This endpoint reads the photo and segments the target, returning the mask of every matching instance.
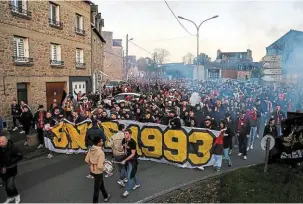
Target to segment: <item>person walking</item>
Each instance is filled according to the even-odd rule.
[[[93,199],[93,203],[98,203],[99,197],[99,192],[100,190],[102,194],[104,199],[104,202],[107,202],[109,200],[110,196],[107,192],[105,188],[103,176],[104,169],[105,155],[102,149],[102,143],[101,137],[94,137],[92,141],[93,145],[89,150],[85,158],[85,162],[89,164],[90,170],[91,173],[94,178],[94,188]]]
[[[22,107],[23,111],[21,115],[20,120],[23,126],[24,127],[22,127],[25,134],[25,140],[24,145],[27,145],[27,135],[29,134],[31,125],[32,125],[33,117],[33,116],[28,107],[29,106],[24,106]]]
[[[135,140],[132,137],[132,131],[131,129],[127,129],[123,132],[125,137],[122,141],[122,145],[123,145],[126,156],[126,158],[120,163],[123,165],[125,164],[127,168],[127,179],[128,181],[126,185],[126,189],[124,193],[123,192],[123,197],[127,197],[128,196],[131,189],[131,187],[134,190],[140,187],[139,179],[136,175],[138,167],[138,156],[136,148],[137,144]],[[135,184],[133,188],[132,187],[133,183],[134,182]]]
[[[258,122],[257,109],[255,107],[249,112],[249,115],[248,119],[250,127],[249,139],[248,140],[247,151],[251,150],[249,149],[253,150],[254,141],[257,134],[257,128]]]
[[[20,116],[22,111],[20,106],[17,102],[16,99],[13,99],[11,106],[11,113],[13,117],[13,131],[17,131],[18,130],[17,121],[17,119],[20,124]]]
[[[117,164],[119,171],[120,174],[119,179],[117,183],[122,186],[124,187],[125,185],[125,180],[127,183],[126,174],[126,167],[119,162],[121,162],[126,158],[125,153],[122,144],[122,142],[124,138],[124,132],[125,125],[123,124],[119,124],[118,129],[119,131],[111,137],[109,141],[108,146],[112,148],[114,159],[117,163]]]
[[[237,134],[239,143],[239,151],[238,156],[242,156],[242,154],[245,161],[247,158],[247,141],[249,136],[250,128],[249,122],[246,116],[246,112],[244,111],[242,111],[241,114],[237,120],[237,124],[236,129]]]
[[[39,105],[38,111],[35,113],[34,118],[34,123],[37,130],[39,144],[37,148],[39,149],[43,147],[44,143],[44,121],[46,117],[46,112],[43,105]]]
[[[17,164],[23,157],[23,156],[19,150],[19,149],[14,146],[13,142],[9,140],[4,136],[0,136],[0,177],[2,178],[5,188],[8,197],[4,203],[9,203],[13,201],[18,204],[21,200],[20,199],[20,195],[15,185],[15,178],[17,175]]]

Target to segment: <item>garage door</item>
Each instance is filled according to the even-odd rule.
[[[72,86],[74,98],[77,99],[77,94],[76,96],[75,92],[78,93],[81,91],[82,95],[84,93],[86,93],[86,83],[85,81],[81,81],[79,82],[72,82]]]

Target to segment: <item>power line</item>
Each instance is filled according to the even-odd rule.
[[[164,0],[165,3],[171,12],[179,23],[188,34],[192,35],[194,35],[190,33],[184,26],[180,21],[176,15],[175,15],[173,11],[170,7],[166,1],[167,0]]]
[[[131,43],[135,46],[144,51],[150,54],[152,54],[152,53],[141,47],[131,41],[128,41]]]
[[[104,52],[109,54],[123,59],[123,57],[110,52],[104,50]]]
[[[194,37],[192,36],[184,36],[180,37],[170,38],[164,39],[154,40],[148,41],[151,42],[157,42],[166,41],[178,39],[185,38]]]

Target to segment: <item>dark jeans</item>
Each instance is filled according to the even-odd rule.
[[[108,197],[108,194],[106,190],[104,185],[103,174],[92,174],[94,177],[94,190],[93,199],[93,203],[98,203],[99,196],[99,192],[100,190],[102,194],[104,198],[104,199]]]
[[[239,143],[239,153],[242,153],[244,157],[245,156],[247,155],[247,139],[248,141],[247,135],[241,135],[241,133],[238,137]]]
[[[119,178],[120,180],[124,180],[126,177],[126,166],[119,163],[117,163],[118,169],[120,174]],[[125,159],[125,155],[120,155],[122,156],[114,156],[114,158],[116,162],[120,162],[124,160]]]
[[[11,177],[5,178],[7,177],[2,178],[5,188],[6,192],[8,197],[11,198],[17,196],[19,194],[16,188],[15,184],[14,180],[15,182],[15,177],[13,176]]]
[[[23,128],[23,131],[25,131],[25,135],[29,135],[30,127],[25,126],[21,127]]]
[[[18,127],[17,124],[17,119],[19,121],[19,125],[20,123],[19,116],[13,116],[13,123],[14,127]]]
[[[37,128],[38,138],[39,144],[44,145],[44,133],[43,129],[39,128]]]

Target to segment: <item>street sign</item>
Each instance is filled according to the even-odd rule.
[[[280,75],[266,75],[261,78],[265,81],[273,82],[276,81],[281,81],[282,80],[282,76]]]
[[[270,62],[274,62],[281,61],[282,60],[281,55],[266,55],[268,56],[264,56],[262,59],[262,61]]]
[[[281,61],[278,61],[274,62],[264,62],[262,66],[263,68],[276,69],[281,69],[282,67]]]
[[[263,74],[266,75],[281,75],[282,74],[282,70],[280,69],[263,69]]]

